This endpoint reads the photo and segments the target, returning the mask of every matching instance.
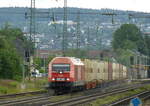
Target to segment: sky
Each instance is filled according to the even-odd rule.
[[[66,0],[68,1],[67,5],[69,6],[67,7],[75,7],[82,8],[97,9],[106,8],[122,10],[130,10],[135,11],[150,12],[150,0]],[[1,1],[0,3],[0,7],[29,7],[30,5],[30,0],[0,0]],[[63,7],[63,4],[64,0],[36,0],[36,7],[39,8],[44,8],[59,7]]]

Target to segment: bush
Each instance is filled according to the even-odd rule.
[[[18,82],[11,82],[10,85],[11,87],[15,87],[16,88],[18,84]]]
[[[0,87],[0,94],[7,94],[8,90],[8,88],[4,87]]]
[[[40,69],[39,71],[40,73],[44,73],[46,71],[44,69]]]

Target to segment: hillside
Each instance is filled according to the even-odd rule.
[[[150,30],[145,28],[150,25],[149,24],[145,24],[149,22],[149,21],[150,20],[141,18],[143,19],[137,18],[139,19],[133,19],[129,20],[128,13],[133,14],[137,13],[139,12],[128,11],[112,10],[108,9],[94,10],[88,9],[72,8],[68,8],[68,13],[67,17],[68,21],[68,40],[69,48],[76,48],[76,42],[77,36],[76,38],[77,32],[77,22],[80,22],[80,32],[79,30],[80,36],[81,48],[88,48],[96,50],[101,49],[110,49],[111,47],[112,34],[121,24],[125,23],[129,23],[130,20],[131,23],[135,23],[139,26],[143,26],[141,27],[144,31],[148,31]],[[63,9],[61,8],[52,8],[50,9],[37,9],[36,12],[36,31],[37,35],[36,36],[38,43],[38,48],[43,49],[52,49],[50,50],[57,49],[61,49],[62,40],[63,24],[62,22],[63,18]],[[29,17],[30,14],[30,9],[28,8],[19,8],[15,7],[17,8],[0,8],[1,17],[0,20],[0,25],[1,27],[7,22],[11,25],[18,28],[21,28],[23,31],[28,33],[30,28],[29,24],[30,20],[28,16],[25,19],[25,13],[27,13]],[[121,15],[116,15],[112,21],[112,16],[108,15],[101,15],[98,13],[111,13],[113,12]],[[75,13],[78,13],[80,10],[80,15]]]

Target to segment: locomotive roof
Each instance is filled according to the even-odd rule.
[[[73,64],[76,65],[84,65],[84,64],[81,60],[81,59],[73,57],[55,57],[58,58],[67,58],[72,61]]]
[[[75,66],[76,65],[84,65],[82,61],[81,60],[81,59],[73,57],[69,57]]]

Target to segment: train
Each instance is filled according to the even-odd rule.
[[[120,80],[127,79],[127,67],[121,64],[113,62],[96,60],[92,60],[86,59],[82,60],[78,58],[72,57],[56,57],[49,63],[48,70],[48,78],[49,88],[53,90],[54,90],[55,93],[61,92],[65,92],[69,91],[78,90],[90,89],[98,87],[102,82],[107,81]]]

